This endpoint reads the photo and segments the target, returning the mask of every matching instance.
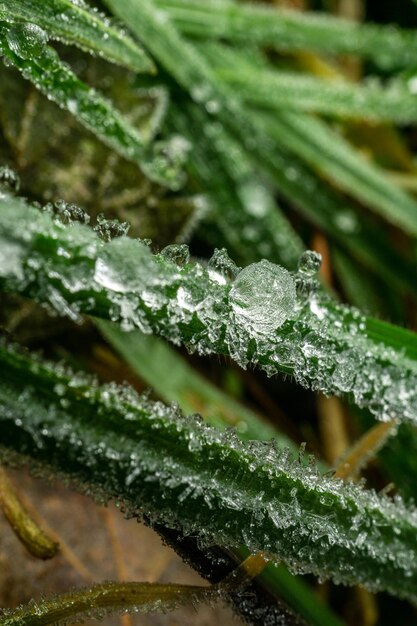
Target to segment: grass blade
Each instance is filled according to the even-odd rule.
[[[165,402],[177,402],[184,414],[201,413],[209,423],[219,428],[234,427],[242,438],[246,440],[256,439],[263,440],[278,436],[278,446],[294,448],[290,440],[282,435],[278,435],[276,430],[256,414],[226,394],[195,371],[186,361],[164,342],[153,336],[143,334],[137,331],[122,332],[117,325],[101,320],[96,320],[96,324],[105,338],[110,344],[148,385],[157,392]]]
[[[357,311],[333,303],[317,290],[318,286],[310,274],[304,274],[303,263],[309,263],[309,254],[302,262],[296,276],[267,261],[252,264],[239,273],[233,282],[218,269],[207,271],[198,264],[190,263],[179,266],[161,254],[155,255],[141,242],[122,236],[105,243],[87,226],[75,224],[65,226],[49,214],[27,206],[24,202],[6,196],[0,204],[0,288],[34,298],[60,314],[79,320],[82,312],[119,322],[125,330],[137,328],[146,333],[156,333],[177,344],[181,343],[202,354],[227,354],[243,367],[251,363],[260,367],[270,375],[280,372],[292,374],[298,383],[327,394],[347,396],[359,406],[368,408],[377,419],[416,422],[417,410],[417,363],[413,358],[414,351],[404,353],[406,331],[368,320]],[[396,340],[401,346],[397,352],[394,348]]]
[[[102,620],[104,616],[114,612],[125,613],[145,613],[149,612],[173,610],[181,606],[215,599],[216,589],[207,587],[186,585],[132,582],[105,582],[91,587],[70,592],[49,599],[44,599],[21,606],[17,609],[4,611],[0,618],[0,626],[47,626],[48,624],[61,625],[86,621],[92,619]]]
[[[19,21],[29,24],[35,24],[45,30],[52,39],[75,45],[87,52],[98,55],[109,61],[126,67],[137,72],[155,73],[155,67],[152,61],[138,43],[134,41],[115,25],[105,16],[95,11],[86,4],[75,3],[69,0],[44,0],[40,3],[36,0],[4,0],[0,6],[0,20],[14,22]]]
[[[417,121],[417,96],[411,92],[403,82],[397,81],[391,83],[386,87],[371,85],[354,84],[342,79],[329,81],[306,75],[285,71],[261,70],[257,67],[247,67],[245,71],[220,67],[215,69],[217,76],[235,89],[246,102],[269,110],[286,109],[313,112],[336,117],[374,122],[393,122],[401,124],[409,124]]]
[[[82,124],[102,141],[124,157],[138,164],[147,176],[160,183],[175,189],[179,188],[184,182],[182,170],[183,163],[188,147],[181,138],[173,138],[170,145],[168,141],[150,145],[136,128],[114,108],[111,103],[80,80],[65,63],[61,61],[54,49],[47,45],[48,35],[36,25],[0,22],[0,45],[6,58],[46,96],[68,111]]]
[[[108,385],[100,388],[85,374],[73,372],[22,354],[13,347],[0,344],[0,414],[2,457],[11,461],[16,453],[67,475],[77,484],[122,500],[133,514],[143,512],[159,522],[224,546],[238,546],[244,542],[250,550],[266,550],[291,564],[295,570],[323,574],[345,584],[361,583],[373,590],[382,590],[416,601],[416,511],[360,487],[319,475],[316,469],[291,461],[282,453],[263,443],[246,446],[229,434],[223,435],[198,420],[183,417],[174,409],[138,396],[131,389]]]
[[[281,50],[310,51],[333,55],[338,54],[353,54],[372,61],[376,65],[384,69],[394,69],[402,67],[414,67],[417,50],[417,36],[415,32],[388,26],[355,23],[351,21],[314,12],[302,12],[268,7],[252,3],[237,3],[210,1],[196,3],[192,0],[157,0],[157,5],[167,11],[175,24],[184,34],[204,38],[224,39],[246,44],[250,42],[263,45],[271,45]]]

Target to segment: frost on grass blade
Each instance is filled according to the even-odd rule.
[[[389,344],[385,345],[383,336],[375,341],[367,329],[373,326],[356,310],[333,303],[322,294],[312,273],[318,268],[318,259],[313,256],[302,258],[298,272],[294,274],[265,261],[248,266],[231,282],[229,269],[223,273],[193,262],[177,265],[163,254],[153,255],[145,244],[122,235],[105,243],[87,226],[78,223],[65,225],[47,211],[43,212],[5,194],[0,204],[0,287],[34,298],[59,314],[78,320],[86,313],[118,322],[126,330],[137,328],[146,333],[155,333],[201,354],[228,354],[244,368],[250,363],[259,366],[270,376],[280,372],[292,374],[298,383],[330,395],[345,395],[359,406],[368,408],[377,419],[417,422],[417,362]]]
[[[0,20],[15,22],[20,21],[36,25],[47,31],[50,38],[75,45],[88,52],[99,55],[107,60],[124,66],[138,72],[155,72],[154,64],[137,42],[133,41],[124,31],[116,26],[103,14],[83,2],[73,2],[69,0],[16,0],[3,0],[0,4]]]
[[[371,161],[366,160],[352,145],[320,119],[284,107],[276,110],[273,115],[269,112],[252,112],[252,127],[259,121],[264,127],[263,133],[259,133],[258,144],[262,139],[262,134],[274,142],[273,153],[283,149],[320,173],[325,180],[334,181],[341,190],[369,206],[373,211],[412,234],[417,233],[417,223],[415,218],[417,205],[412,197],[401,189],[386,177],[385,171]],[[223,45],[203,46],[202,51],[208,58],[213,66],[220,65],[232,71],[250,68],[255,76],[269,66],[262,59],[255,64],[249,63],[241,55]],[[302,175],[297,182],[298,188],[303,184]],[[242,93],[237,90],[238,98],[242,99]],[[271,100],[272,92],[271,88],[268,92]],[[324,201],[320,197],[320,204]]]
[[[163,185],[176,189],[184,183],[183,165],[189,150],[189,144],[181,136],[151,144],[117,111],[109,101],[84,83],[75,75],[67,64],[61,61],[54,49],[49,46],[47,33],[38,25],[0,22],[0,47],[6,59],[11,63],[47,97],[72,114],[82,124],[102,141],[115,150],[122,156],[136,163],[147,176]]]
[[[131,387],[112,384],[100,386],[87,374],[70,370],[62,364],[52,364],[22,352],[16,347],[0,342],[0,448],[2,460],[12,462],[20,454],[39,469],[66,474],[78,488],[105,498],[118,498],[132,516],[141,516],[198,537],[203,545],[215,543],[226,547],[245,545],[252,551],[263,550],[283,560],[296,572],[309,572],[347,584],[361,583],[372,590],[383,590],[416,602],[417,562],[417,515],[414,508],[406,508],[399,498],[394,502],[360,486],[321,475],[314,466],[293,460],[288,452],[277,449],[273,442],[253,442],[245,446],[233,432],[221,433],[203,422],[198,416],[184,417],[176,407],[149,400],[149,396],[139,396]]]
[[[235,69],[220,67],[216,69],[216,75],[222,80],[236,89],[246,103],[272,110],[283,110],[288,109],[314,112],[337,117],[375,122],[390,121],[402,124],[414,123],[417,119],[416,102],[416,95],[413,91],[413,78],[407,82],[394,79],[385,87],[378,83],[376,78],[362,85],[354,84],[342,79],[334,80],[325,80],[305,74],[285,71],[278,72],[269,67],[248,66]]]
[[[59,595],[32,601],[13,610],[7,609],[0,613],[0,626],[45,626],[49,624],[56,626],[65,626],[72,623],[82,623],[93,619],[102,620],[111,613],[134,614],[170,611],[187,604],[197,605],[198,603],[217,600],[224,594],[222,589],[217,586],[209,587],[164,583],[120,582],[105,582],[89,587]]]
[[[180,31],[185,34],[206,39],[220,39],[246,43],[251,42],[284,50],[288,50],[321,52],[332,55],[339,54],[352,54],[372,60],[376,65],[386,70],[414,66],[417,49],[417,36],[415,31],[402,29],[394,26],[383,26],[371,24],[358,24],[352,21],[314,12],[281,9],[256,3],[217,2],[216,0],[202,0],[197,3],[193,0],[156,0],[155,4],[165,10]]]
[[[210,231],[220,232],[220,236],[236,259],[245,264],[263,258],[283,264],[286,268],[295,268],[298,257],[304,249],[304,245],[278,204],[274,195],[254,169],[253,164],[248,153],[225,127],[208,119],[204,111],[194,104],[185,102],[171,105],[171,116],[175,130],[191,140],[194,135],[199,137],[198,143],[194,141],[192,159],[187,163],[193,175],[207,192],[210,199],[210,213],[207,220],[210,224]],[[206,229],[201,229],[200,235],[205,237]]]

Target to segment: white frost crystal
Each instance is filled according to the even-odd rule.
[[[282,267],[265,260],[247,266],[241,271],[234,282],[230,294],[230,302],[235,314],[244,323],[249,325],[252,331],[262,334],[269,334],[293,317],[296,305],[296,293],[294,280],[290,273]]]

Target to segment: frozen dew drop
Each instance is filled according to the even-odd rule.
[[[44,30],[35,24],[29,23],[27,24],[16,24],[9,28],[7,32],[7,39],[11,50],[18,56],[23,59],[34,59],[42,53],[44,47],[48,41],[48,35]]]
[[[63,200],[59,200],[55,202],[54,206],[62,223],[67,224],[79,223],[88,225],[90,221],[90,217],[85,210],[80,207],[74,203],[68,203]]]
[[[189,261],[190,257],[189,249],[188,245],[184,244],[169,244],[161,251],[161,255],[165,258],[171,261],[178,266],[182,266],[186,265]]]
[[[216,273],[223,277],[227,278],[231,280],[235,279],[240,269],[229,256],[227,251],[225,248],[219,249],[216,248],[213,254],[208,263],[209,274],[216,280],[216,277],[213,275]],[[218,280],[215,282],[219,282]]]
[[[295,279],[297,295],[303,298],[308,297],[316,292],[319,286],[319,283],[316,276],[321,267],[322,259],[320,254],[311,250],[306,250],[300,257],[298,263],[298,271]]]
[[[306,250],[300,257],[298,263],[298,271],[306,276],[311,277],[317,274],[320,269],[322,261],[322,258],[320,254],[316,252],[311,250]]]
[[[97,224],[94,228],[94,230],[102,240],[108,242],[115,238],[127,235],[127,234],[131,225],[127,222],[123,222],[116,219],[108,219],[102,214],[97,215]]]
[[[128,238],[124,240],[117,238],[106,245],[100,252],[96,261],[94,278],[96,283],[110,292],[123,293],[133,293],[143,291],[146,287],[155,277],[155,264],[148,248],[142,243],[136,240]]]
[[[294,280],[290,273],[282,267],[265,260],[249,265],[240,272],[235,280],[229,295],[231,307],[238,319],[249,326],[255,332],[262,334],[269,334],[293,317],[296,309],[296,293]]]
[[[0,191],[12,193],[18,193],[20,186],[20,181],[19,177],[15,171],[11,168],[6,165],[0,167]]]
[[[191,144],[183,137],[178,135],[174,135],[167,140],[156,142],[152,145],[148,161],[144,165],[144,172],[149,176],[169,184],[170,188],[174,190],[180,189],[185,184],[185,178],[184,167],[188,159],[189,153],[191,149]]]

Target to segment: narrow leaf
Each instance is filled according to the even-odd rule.
[[[24,202],[6,196],[0,204],[0,288],[34,298],[60,314],[79,320],[82,312],[119,322],[125,330],[137,328],[146,333],[154,332],[177,344],[182,343],[201,354],[228,354],[244,368],[250,363],[259,366],[271,375],[281,372],[292,374],[298,383],[330,395],[346,395],[359,406],[368,408],[376,418],[383,420],[417,421],[417,363],[401,349],[393,350],[396,340],[396,327],[386,325],[388,340],[384,345],[384,325],[372,324],[356,310],[334,304],[320,292],[313,273],[318,267],[316,255],[308,252],[301,258],[298,273],[292,275],[286,270],[265,260],[248,266],[232,280],[220,270],[208,271],[196,262],[178,266],[161,254],[155,255],[141,242],[122,236],[105,243],[87,226],[75,224],[65,226],[49,214],[27,206]],[[376,332],[377,341],[371,340],[371,328]],[[399,344],[405,331],[398,329]]]
[[[361,487],[320,475],[317,470],[290,460],[285,453],[261,442],[246,446],[230,433],[222,434],[198,420],[184,417],[175,409],[139,396],[130,388],[111,385],[99,387],[86,375],[30,357],[3,343],[0,347],[0,439],[3,459],[16,460],[15,454],[65,474],[80,488],[122,500],[132,515],[146,515],[169,526],[200,537],[200,541],[235,547],[246,544],[251,551],[264,550],[284,560],[296,571],[309,572],[346,584],[362,584],[371,590],[383,590],[412,601],[416,601],[417,561],[417,517],[414,508],[407,509],[399,499],[393,502]]]
[[[45,626],[49,624],[60,625],[83,622],[93,619],[102,620],[104,616],[115,612],[126,613],[145,613],[149,612],[173,610],[181,606],[214,599],[217,589],[189,585],[133,582],[105,582],[91,587],[70,592],[47,599],[32,602],[15,610],[7,610],[0,614],[0,626]]]
[[[248,103],[271,110],[286,109],[314,112],[341,118],[366,120],[372,122],[390,121],[401,124],[409,124],[417,121],[417,96],[403,82],[393,81],[386,87],[373,84],[366,85],[354,84],[342,79],[329,81],[306,75],[284,71],[275,71],[254,67],[245,71],[225,68],[216,69],[217,76],[238,91],[241,97]]]
[[[167,402],[177,402],[185,415],[200,411],[208,422],[219,428],[234,427],[243,439],[269,439],[274,436],[278,438],[278,442],[281,447],[293,447],[292,442],[286,437],[277,433],[276,429],[257,414],[229,396],[198,373],[178,354],[166,343],[154,336],[146,335],[137,331],[123,332],[117,325],[101,320],[96,320],[96,324],[111,346],[115,348],[136,373]]]
[[[85,3],[78,3],[67,0],[44,0],[40,3],[36,0],[4,0],[0,5],[0,20],[16,22],[21,21],[27,24],[35,24],[45,30],[52,39],[75,45],[87,52],[98,55],[111,62],[122,65],[137,72],[155,72],[155,67],[152,61],[138,43],[134,41],[122,30],[116,26],[104,15],[91,8]]]
[[[415,31],[402,29],[392,26],[382,26],[371,24],[362,24],[316,12],[302,12],[294,10],[286,10],[255,3],[236,3],[213,0],[204,0],[197,3],[192,0],[157,0],[157,5],[167,11],[178,28],[185,34],[196,37],[222,39],[246,43],[251,42],[264,45],[270,45],[282,50],[310,51],[331,54],[351,54],[372,60],[376,65],[384,69],[393,69],[401,67],[412,67],[415,63],[417,48],[417,36]]]
[[[161,142],[151,145],[113,106],[110,102],[80,80],[72,71],[69,66],[61,61],[54,49],[47,45],[48,34],[37,25],[0,22],[0,46],[6,58],[47,97],[72,114],[82,124],[102,141],[115,150],[122,156],[138,164],[147,176],[160,183],[176,189],[183,184],[182,167],[189,146],[180,138],[174,138],[170,142]]]

